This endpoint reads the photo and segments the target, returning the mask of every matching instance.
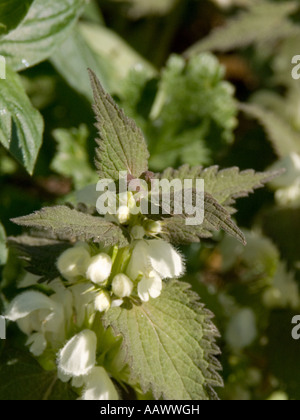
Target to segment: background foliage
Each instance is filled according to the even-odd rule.
[[[299,82],[291,77],[292,57],[300,53],[300,10],[297,2],[262,0],[232,0],[227,2],[202,0],[100,0],[87,3],[82,0],[10,1],[6,8],[0,7],[0,54],[7,58],[7,80],[0,80],[0,232],[1,295],[0,308],[16,294],[16,279],[22,275],[22,269],[13,252],[7,253],[6,237],[21,232],[9,220],[29,213],[46,205],[60,204],[66,194],[71,202],[73,192],[97,180],[92,157],[96,132],[91,106],[92,94],[86,69],[90,67],[96,72],[104,86],[144,132],[151,154],[150,169],[160,171],[169,166],[178,167],[183,164],[227,167],[236,166],[243,170],[251,168],[261,172],[273,165],[287,168],[287,175],[253,196],[238,202],[237,223],[242,227],[248,243],[247,247],[221,234],[191,246],[182,247],[188,263],[186,279],[215,317],[214,321],[221,333],[220,345],[225,387],[218,392],[222,399],[300,399],[298,352],[300,343],[291,339],[292,317],[300,311],[299,285],[300,187],[299,167],[295,163],[300,152]],[[23,350],[24,338],[14,326],[9,326],[7,342],[0,341],[0,399],[71,399],[75,396],[64,385],[53,383],[52,374],[40,370],[40,366]],[[12,374],[19,380],[18,396],[7,380]],[[220,191],[224,191],[224,175],[214,172]],[[11,373],[11,360],[18,360]],[[33,392],[39,382],[39,394]],[[252,189],[263,180],[258,178]]]

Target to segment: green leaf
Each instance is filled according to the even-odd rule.
[[[264,128],[276,152],[280,157],[284,157],[293,152],[300,152],[299,135],[299,131],[294,128],[282,115],[257,104],[240,104],[240,109],[249,116],[258,120],[259,122]],[[284,103],[286,107],[286,101]]]
[[[146,303],[134,306],[130,309],[118,308],[110,309],[104,316],[103,320],[106,328],[111,326],[116,336],[122,335],[123,339],[122,347],[126,361],[130,365],[132,383],[139,383],[144,393],[151,389],[155,398],[158,399],[162,397],[167,400],[206,400],[217,397],[211,387],[222,386],[222,381],[217,372],[220,367],[215,357],[219,352],[215,342],[217,332],[211,321],[211,315],[199,302],[198,296],[189,289],[189,285],[176,281],[170,281],[164,287],[161,296]]]
[[[19,76],[8,67],[6,68],[6,80],[0,80],[0,88],[1,92],[0,103],[0,142],[27,170],[31,175],[42,143],[44,125],[42,117],[38,111],[33,108],[24,90]]]
[[[85,42],[98,60],[98,65],[94,67],[90,65],[89,66],[97,75],[100,79],[105,89],[111,93],[120,94],[122,82],[128,75],[132,69],[136,68],[143,71],[150,78],[155,77],[157,73],[156,69],[143,57],[139,54],[121,37],[115,32],[105,26],[89,22],[79,22],[77,27]],[[99,62],[101,70],[97,70],[97,66],[99,69]],[[103,79],[106,73],[107,78]]]
[[[0,39],[0,54],[6,57],[8,63],[14,70],[19,71],[34,65],[46,59],[52,55],[59,44],[68,36],[69,32],[82,11],[85,1],[83,0],[35,0],[26,17],[20,26],[8,34]]]
[[[19,225],[52,232],[61,240],[77,240],[88,241],[92,240],[96,243],[100,243],[104,246],[112,246],[118,244],[121,246],[126,246],[128,242],[124,236],[121,228],[113,223],[107,221],[103,218],[83,213],[65,206],[57,206],[43,209],[30,215],[11,220]]]
[[[99,147],[96,151],[96,164],[100,177],[115,180],[119,180],[119,172],[124,171],[138,179],[142,173],[147,171],[149,154],[145,140],[141,131],[136,125],[134,121],[128,118],[109,95],[105,92],[95,74],[90,70],[90,75],[94,94],[95,102],[94,109],[97,120],[97,127],[99,131],[100,138],[97,142]]]
[[[205,183],[205,191],[213,197],[218,203],[226,208],[226,210],[232,214],[236,211],[231,207],[237,198],[246,197],[256,189],[261,188],[267,183],[281,174],[281,171],[275,171],[260,173],[253,170],[240,171],[237,167],[220,170],[218,166],[213,166],[205,169],[199,166],[191,167],[187,164],[176,170],[169,168],[159,175],[160,179],[165,179],[169,180],[178,179],[182,180],[187,179],[204,179]]]
[[[6,246],[6,236],[5,231],[1,223],[0,224],[0,266],[5,264],[7,259],[8,254]]]
[[[231,218],[230,213],[223,207],[209,194],[205,192],[205,201],[204,208],[205,212],[203,225],[193,226],[186,225],[186,218],[183,216],[177,216],[165,219],[163,222],[163,231],[160,235],[162,238],[175,245],[188,244],[195,242],[199,242],[201,238],[207,238],[211,237],[213,232],[223,230],[228,234],[239,240],[242,244],[246,245],[246,240],[244,235]]]
[[[22,400],[74,400],[78,397],[72,390],[68,384],[63,383],[57,379],[56,372],[50,372],[44,371],[38,363],[29,353],[9,348],[3,352],[0,358],[0,375],[1,379],[0,388],[0,401],[11,400],[11,401]]]
[[[149,128],[145,131],[148,141],[151,155],[150,168],[156,171],[160,171],[168,165],[173,166],[183,163],[194,164],[208,164],[222,152],[222,148],[233,140],[233,131],[237,124],[237,109],[234,97],[234,87],[224,79],[225,69],[212,54],[205,53],[194,57],[187,61],[180,56],[172,55],[163,71],[159,87],[150,115]]]
[[[26,15],[30,7],[34,0],[2,0],[0,7],[0,36],[7,33],[16,28]]]
[[[281,39],[291,36],[299,31],[299,27],[291,22],[287,17],[298,9],[298,3],[289,1],[282,3],[276,3],[264,0],[264,1],[259,0],[252,3],[247,11],[240,12],[238,16],[231,19],[226,26],[215,29],[209,36],[192,46],[185,54],[189,57],[205,51],[226,51],[233,50],[237,48],[246,47],[254,43],[263,44],[269,42],[275,42]]]
[[[88,67],[93,69],[100,78],[103,86],[108,89],[110,85],[108,82],[111,68],[111,64],[100,58],[90,47],[80,32],[78,24],[72,31],[65,41],[57,48],[51,58],[52,63],[68,83],[74,89],[83,95],[89,100],[92,101],[93,97],[90,87],[90,82],[87,71]]]
[[[90,184],[96,184],[98,178],[95,172],[89,162],[89,159],[87,151],[87,143],[89,135],[89,132],[86,125],[82,125],[77,129],[57,129],[53,132],[53,136],[58,144],[58,150],[51,164],[51,169],[62,175],[70,178],[73,180],[75,188],[78,189]]]
[[[56,262],[59,256],[67,249],[72,246],[70,243],[58,241],[57,240],[24,235],[19,237],[8,237],[8,245],[16,249],[21,258],[26,262],[26,270],[35,275],[41,277],[40,282],[49,281],[54,279],[60,276],[60,274],[56,267]]]

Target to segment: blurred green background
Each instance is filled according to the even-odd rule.
[[[215,322],[221,333],[222,364],[225,387],[219,391],[220,398],[231,400],[300,399],[300,365],[298,358],[300,343],[292,339],[292,317],[300,312],[299,282],[300,278],[300,82],[292,77],[292,58],[300,53],[300,9],[298,2],[262,0],[124,0],[72,1],[48,1],[34,0],[4,29],[0,26],[0,54],[7,58],[7,80],[0,80],[0,218],[1,305],[16,293],[16,282],[23,270],[12,251],[8,257],[4,237],[21,233],[9,220],[45,206],[71,199],[71,192],[97,180],[93,164],[96,131],[91,107],[92,95],[86,70],[88,66],[95,71],[105,87],[143,130],[151,153],[151,170],[160,171],[169,166],[178,167],[183,164],[228,167],[264,171],[272,166],[286,169],[286,174],[252,196],[239,201],[236,219],[249,241],[246,248],[222,234],[182,249],[187,258],[188,271],[185,280],[191,283],[207,306],[215,315]],[[23,340],[13,328],[10,334],[14,342]],[[5,13],[0,4],[0,22]]]

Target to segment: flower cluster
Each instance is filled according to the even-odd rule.
[[[79,243],[62,254],[57,261],[57,267],[63,278],[71,284],[78,282],[90,283],[90,287],[95,291],[95,309],[102,313],[112,306],[119,306],[123,303],[123,299],[132,296],[137,296],[146,303],[150,298],[156,298],[160,295],[162,288],[162,280],[170,278],[176,278],[182,275],[184,271],[184,265],[181,255],[168,243],[160,239],[136,239],[132,246],[121,249],[114,247],[105,252],[101,252],[91,248],[86,244]],[[135,226],[134,233],[138,238],[142,236],[141,227]]]
[[[99,339],[96,317],[113,307],[122,305],[125,298],[138,298],[145,302],[160,296],[164,279],[180,277],[183,273],[184,265],[181,255],[168,243],[160,239],[144,239],[146,231],[144,227],[135,225],[131,228],[132,244],[124,248],[113,247],[108,249],[100,249],[94,244],[78,243],[68,249],[59,256],[56,263],[60,276],[49,283],[45,294],[45,286],[38,292],[37,277],[28,274],[20,286],[31,288],[16,297],[7,308],[6,319],[17,322],[21,330],[28,336],[27,344],[35,357],[41,357],[48,348],[53,352],[59,378],[64,382],[71,381],[72,386],[80,391],[82,399],[118,399],[118,393],[108,373],[99,361],[102,357],[97,353]],[[150,222],[146,229],[158,232],[161,224]],[[36,286],[33,290],[30,286]]]

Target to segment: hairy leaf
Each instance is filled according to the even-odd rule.
[[[123,350],[131,371],[131,378],[134,383],[139,382],[144,393],[151,389],[156,399],[163,398],[169,400],[205,400],[216,397],[211,387],[222,386],[222,381],[218,374],[219,364],[214,356],[219,353],[214,341],[218,333],[211,321],[211,315],[199,302],[198,296],[190,290],[188,284],[172,281],[165,285],[161,296],[141,305],[134,306],[130,309],[114,308],[106,313],[103,320],[106,327],[111,326],[116,336],[122,335],[123,339]]]
[[[44,125],[42,117],[38,111],[32,106],[26,94],[18,75],[7,66],[6,73],[6,80],[0,80],[0,88],[1,92],[0,101],[0,142],[27,170],[31,174],[32,174],[37,157],[42,141]]]
[[[187,164],[176,170],[169,168],[159,175],[159,178],[168,180],[179,179],[183,181],[186,179],[204,179],[205,183],[205,192],[211,195],[218,203],[226,208],[232,215],[235,211],[231,206],[237,198],[246,197],[256,189],[262,187],[273,179],[282,173],[279,171],[274,171],[261,173],[257,173],[253,170],[240,171],[237,167],[230,168],[220,171],[218,166],[214,166],[205,169],[201,167],[191,167]]]
[[[8,348],[3,352],[0,358],[0,375],[1,379],[0,388],[0,401],[11,400],[11,401],[22,400],[75,400],[78,396],[72,390],[69,384],[65,384],[58,380],[55,372],[51,371],[49,372],[45,371],[31,355],[27,352]]]
[[[125,246],[127,241],[120,227],[108,221],[101,217],[93,216],[78,211],[65,206],[57,206],[43,209],[30,215],[11,220],[19,225],[53,232],[60,240],[76,240],[89,241],[91,240],[96,243],[100,243],[106,246],[112,246],[118,244],[121,246]]]
[[[0,36],[7,33],[16,28],[26,15],[30,7],[34,0],[6,0],[1,2],[0,7]]]
[[[254,43],[276,42],[278,40],[292,35],[298,32],[299,28],[287,17],[298,9],[298,3],[289,1],[282,3],[275,3],[264,0],[251,3],[248,11],[241,12],[238,16],[231,19],[226,26],[215,29],[210,35],[193,46],[186,52],[186,56],[192,56],[204,51],[227,51],[242,47],[246,47]]]
[[[85,0],[35,0],[22,24],[13,31],[0,39],[0,54],[6,57],[8,63],[17,71],[25,69],[38,63],[46,59],[52,55],[56,48],[67,36],[70,30],[75,23],[80,13],[82,12]]]
[[[204,221],[202,225],[194,226],[188,226],[186,223],[186,218],[183,216],[177,216],[165,219],[163,222],[163,231],[160,235],[162,238],[174,244],[180,245],[181,244],[188,244],[194,242],[199,242],[201,238],[207,238],[211,237],[213,232],[223,230],[227,233],[235,238],[245,245],[246,245],[246,240],[244,235],[231,218],[230,213],[215,200],[210,194],[206,193],[205,196],[204,210],[205,209]]]
[[[94,109],[97,120],[97,127],[99,131],[100,138],[98,142],[99,147],[96,151],[96,164],[100,177],[115,180],[119,180],[119,172],[124,171],[136,178],[148,169],[148,161],[149,155],[144,137],[141,131],[136,125],[134,121],[125,116],[124,112],[119,108],[109,94],[104,91],[96,75],[90,70],[90,75],[94,94],[95,102]]]

